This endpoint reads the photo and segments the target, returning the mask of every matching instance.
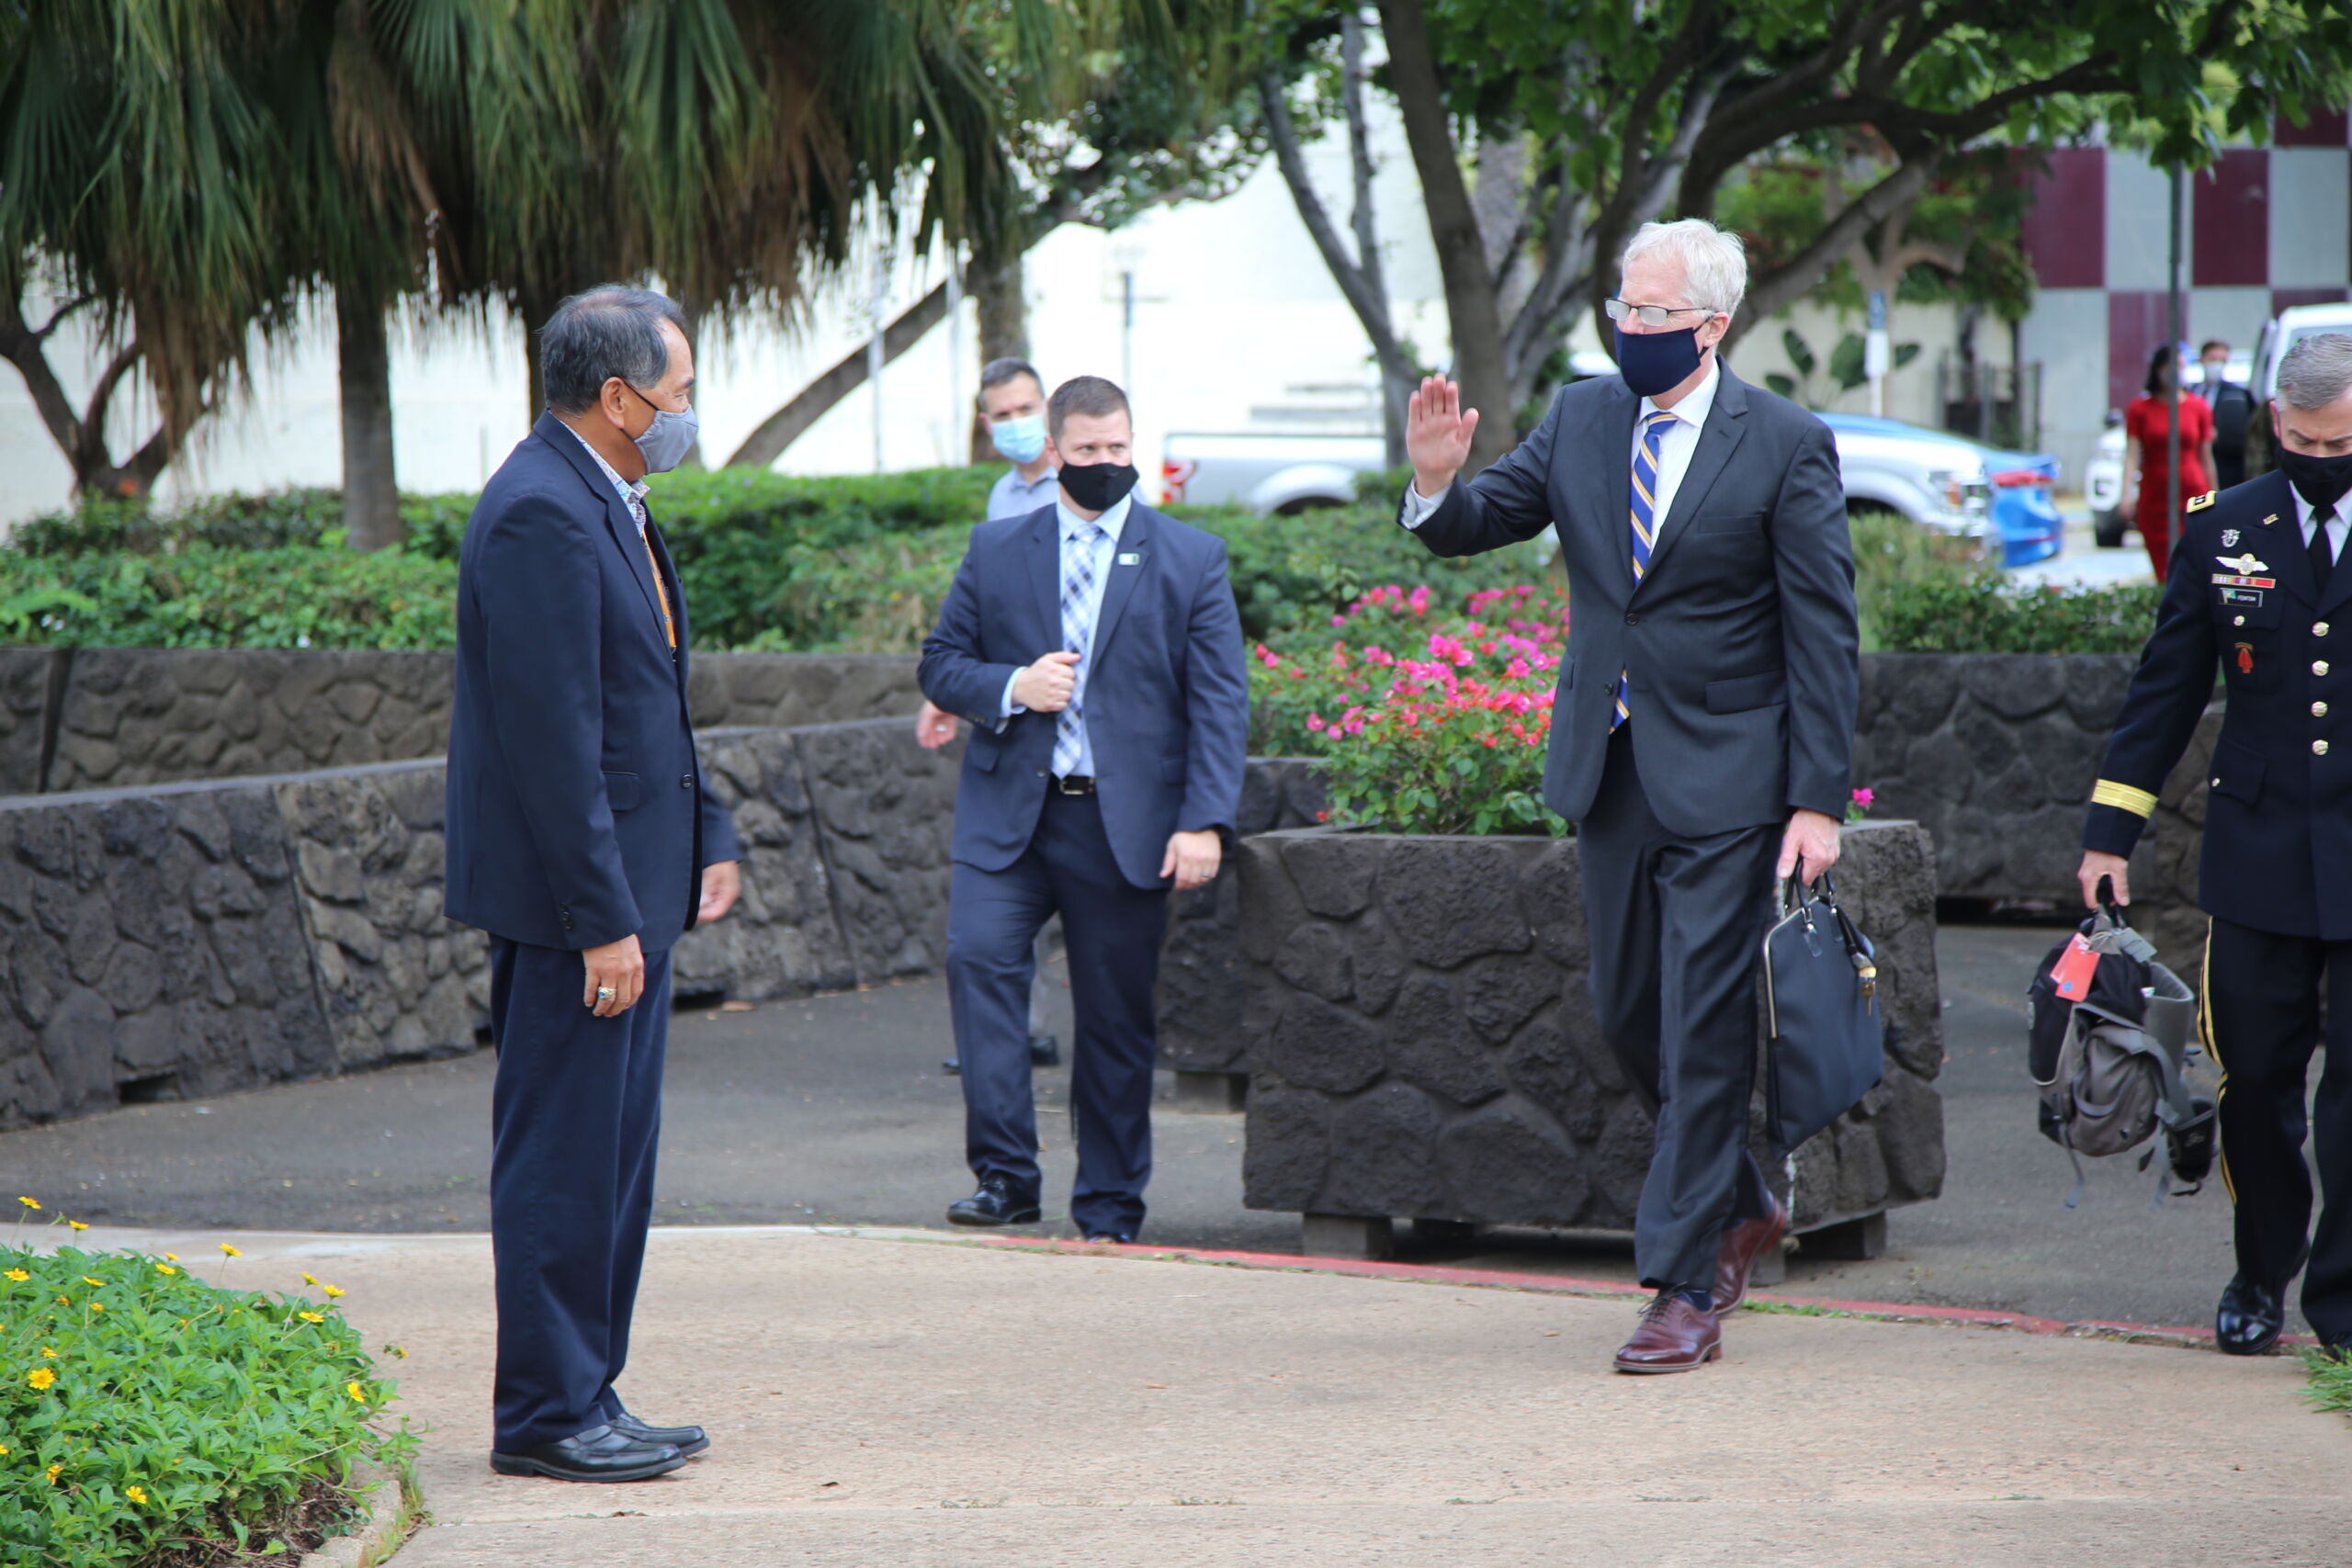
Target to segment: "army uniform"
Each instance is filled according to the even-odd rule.
[[[2350,497],[2318,513],[2317,540],[2305,542],[2315,511],[2276,472],[2190,502],[2152,635],[2123,704],[2093,796],[2084,840],[2086,850],[2128,856],[2212,696],[2217,665],[2226,688],[2226,714],[2210,769],[2199,904],[2212,918],[2203,976],[2205,1042],[2223,1077],[2219,1116],[2223,1178],[2233,1199],[2240,1280],[2279,1293],[2304,1264],[2303,1313],[2324,1341],[2352,1344],[2352,566],[2337,562]],[[2306,1071],[2323,1032],[2329,1048],[2315,1109],[2314,1153],[2323,1200],[2317,1230],[2306,1241],[2313,1200],[2304,1161]]]

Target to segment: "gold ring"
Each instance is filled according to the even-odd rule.
[[[596,989],[595,996],[599,1001],[608,1001],[614,998],[616,994],[613,987],[606,986],[601,986]]]

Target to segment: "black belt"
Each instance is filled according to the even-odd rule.
[[[1049,779],[1049,793],[1080,797],[1096,794],[1096,781],[1091,775],[1051,775]]]

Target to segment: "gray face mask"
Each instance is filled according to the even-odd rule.
[[[634,438],[649,473],[663,473],[674,469],[694,448],[698,439],[698,418],[691,406],[684,413],[658,407],[639,391],[638,396],[654,410],[654,419],[645,431]]]

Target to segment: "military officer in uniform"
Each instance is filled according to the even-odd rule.
[[[2344,563],[2352,492],[2352,334],[2305,337],[2281,360],[2271,412],[2279,468],[2248,483],[2191,500],[2152,635],[2120,714],[2088,814],[2080,878],[2086,903],[2104,878],[2128,902],[2127,857],[2212,695],[2217,664],[2226,689],[2226,716],[2211,767],[2199,903],[2211,919],[2202,988],[2204,1041],[2223,1076],[2219,1117],[2223,1177],[2233,1201],[2237,1272],[2222,1295],[2215,1325],[2221,1349],[2244,1356],[2267,1351],[2283,1328],[2285,1289],[2301,1270],[2304,1315],[2330,1354],[2352,1359],[2352,564]],[[2305,1079],[2315,1045],[2329,1047],[2308,1130]],[[2310,1131],[2322,1197],[2316,1230],[2302,1146]]]

